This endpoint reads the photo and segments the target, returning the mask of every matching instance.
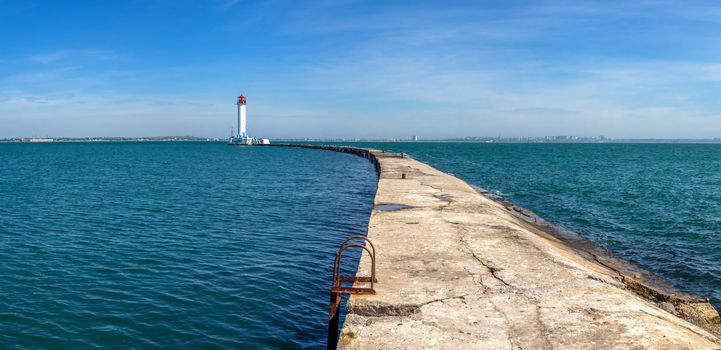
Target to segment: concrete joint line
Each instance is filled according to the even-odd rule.
[[[371,303],[355,305],[350,306],[347,313],[367,317],[389,317],[410,316],[421,312],[422,307],[433,303],[442,302],[453,299],[457,299],[461,300],[465,303],[466,294],[460,296],[456,296],[436,299],[421,303],[413,304],[398,304],[376,303]]]

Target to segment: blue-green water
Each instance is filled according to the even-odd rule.
[[[325,348],[331,264],[340,242],[347,236],[365,232],[377,180],[374,168],[367,160],[347,154],[305,149],[268,147],[229,147],[221,143],[71,143],[63,144],[0,144],[0,349],[165,348]]]
[[[721,310],[721,144],[494,144],[472,143],[351,143],[358,146],[365,146],[407,153],[444,171],[452,173],[470,183],[498,193],[515,203],[532,210],[547,220],[595,241],[623,258],[673,281],[678,289],[709,297],[715,306]]]
[[[0,144],[0,348],[324,348],[331,262],[339,243],[348,235],[365,232],[376,182],[373,166],[364,159],[346,154],[306,149],[267,147],[239,148],[217,143],[72,143],[64,144]],[[356,143],[352,145],[402,151],[478,186],[487,188],[563,227],[589,238],[622,257],[671,280],[682,290],[710,297],[718,308],[721,301],[721,145],[679,144],[488,144],[466,143]]]

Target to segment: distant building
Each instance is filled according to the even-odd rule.
[[[413,135],[415,136],[412,136],[412,141],[419,141],[419,137],[417,135]]]

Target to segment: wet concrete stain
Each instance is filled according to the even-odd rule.
[[[406,209],[414,208],[413,206],[403,205],[404,204],[385,203],[375,205],[374,210],[387,212],[385,211],[394,211]]]

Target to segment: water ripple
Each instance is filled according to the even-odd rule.
[[[325,348],[327,297],[333,254],[346,236],[365,232],[376,180],[373,168],[366,160],[346,154],[291,148],[235,148],[216,143],[111,144],[0,144],[0,159],[3,163],[0,191],[0,349],[152,348]]]

